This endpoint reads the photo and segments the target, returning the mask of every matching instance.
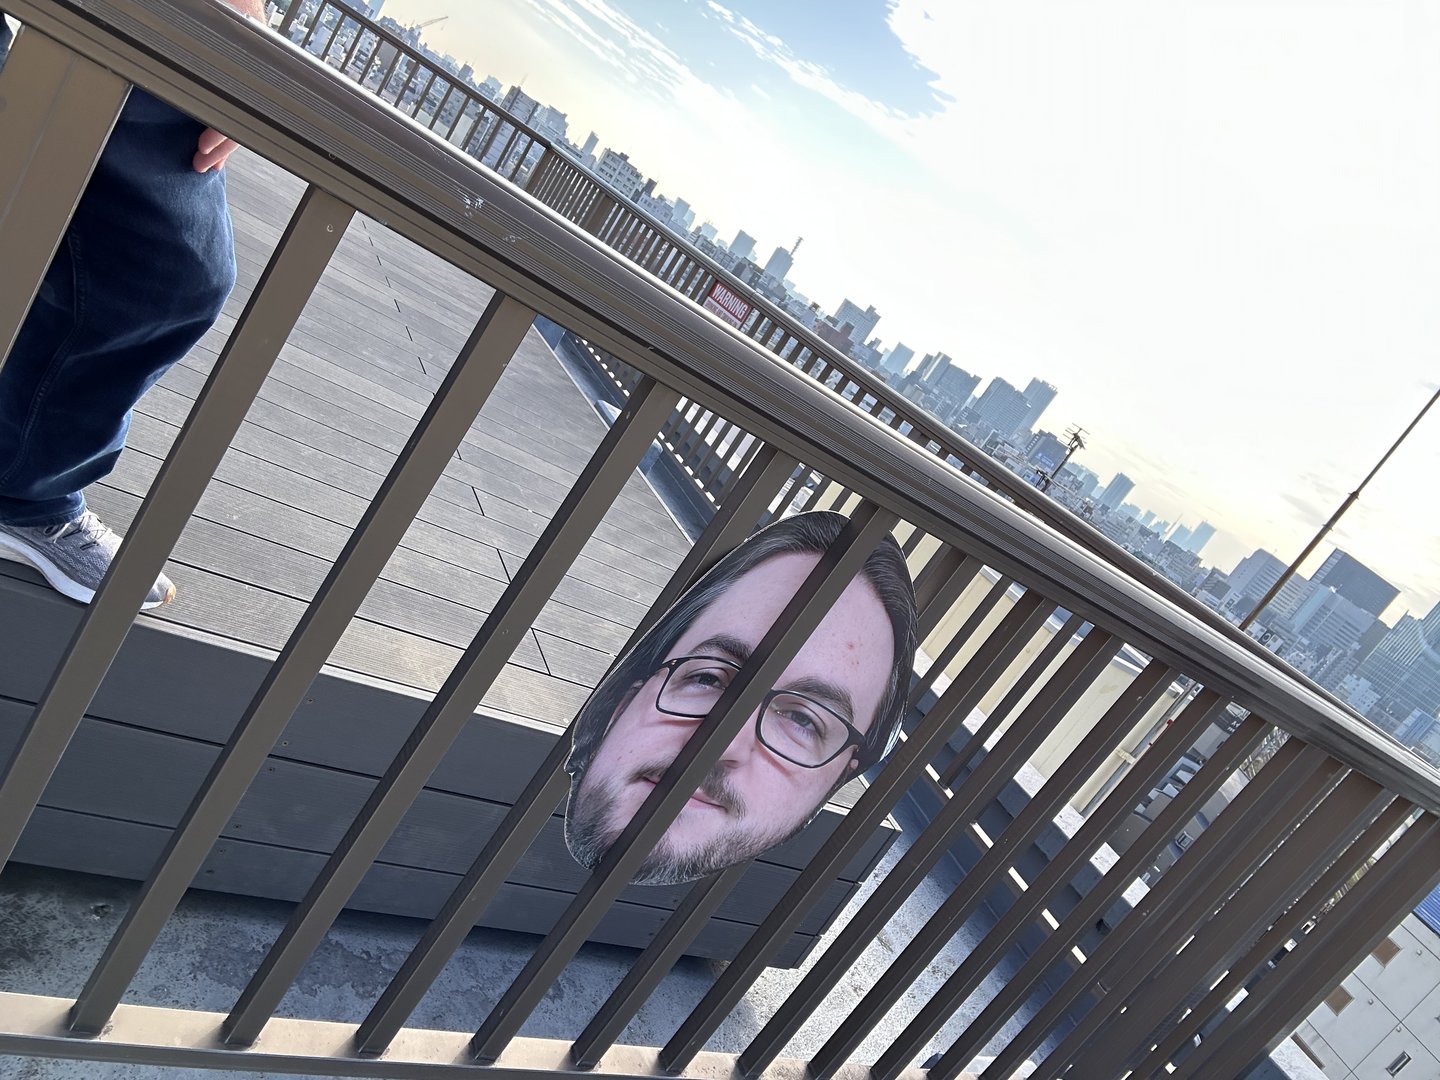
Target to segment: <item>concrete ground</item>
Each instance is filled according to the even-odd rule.
[[[132,882],[17,865],[0,874],[0,989],[56,996],[75,996],[139,887]],[[128,1001],[141,1004],[227,1012],[286,920],[292,905],[192,891],[180,906],[134,982]],[[419,920],[346,912],[282,1003],[280,1014],[354,1023],[361,1020],[424,928]],[[477,929],[469,937],[410,1020],[421,1028],[472,1031],[523,965],[540,939],[527,935]],[[796,1036],[786,1056],[803,1058],[816,1050],[959,880],[956,872],[942,864],[906,904],[833,992],[828,1007]],[[575,1038],[639,954],[614,946],[585,946],[523,1028],[522,1036]],[[621,1036],[623,1044],[662,1045],[703,995],[723,964],[683,959]],[[12,1080],[115,1080],[252,1077],[265,1074],[0,1057],[0,1076]],[[935,991],[986,928],[977,915],[927,969],[884,1023],[866,1041],[856,1059],[872,1062],[918,1006]],[[708,1049],[739,1052],[804,974],[802,970],[769,969],[711,1040]],[[954,1016],[920,1060],[948,1046],[1000,984],[994,975],[980,997]],[[869,892],[863,889],[812,955],[818,954]],[[907,848],[904,837],[893,845],[880,868],[882,875]],[[902,820],[906,836],[917,835],[919,820]]]

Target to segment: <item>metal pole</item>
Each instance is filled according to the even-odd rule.
[[[1283,573],[1274,585],[1239,624],[1241,630],[1246,629],[1278,594],[1285,584],[1296,574],[1303,563],[1344,514],[1357,499],[1365,487],[1413,430],[1440,396],[1440,387],[1433,395],[1356,488],[1351,492],[1303,550]]]

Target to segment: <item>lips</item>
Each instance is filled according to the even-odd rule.
[[[732,812],[730,806],[725,803],[716,801],[706,795],[702,786],[694,792],[687,801],[686,807],[693,805],[719,811],[728,814]],[[657,785],[663,773],[663,769],[661,772],[654,772],[642,774],[636,777],[636,781],[645,783],[651,788]]]

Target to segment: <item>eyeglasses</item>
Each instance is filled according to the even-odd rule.
[[[757,737],[766,748],[787,761],[805,768],[819,768],[831,762],[848,748],[864,744],[865,735],[830,708],[800,693],[772,689],[763,699],[757,715]],[[667,715],[693,719],[706,718],[739,671],[738,663],[714,656],[682,656],[660,664],[665,674],[656,696],[656,709]]]

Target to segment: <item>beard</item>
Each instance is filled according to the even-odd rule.
[[[805,824],[804,820],[789,830],[754,832],[732,829],[689,850],[679,850],[667,831],[643,860],[631,880],[632,885],[674,885],[688,883],[736,865],[790,838]],[[575,859],[588,869],[595,869],[629,823],[618,810],[623,784],[642,779],[657,780],[669,763],[654,763],[633,771],[626,780],[589,781],[582,775],[571,795],[572,803],[565,816],[566,843]],[[738,822],[746,816],[743,801],[721,769],[715,768],[704,779],[697,790]]]

